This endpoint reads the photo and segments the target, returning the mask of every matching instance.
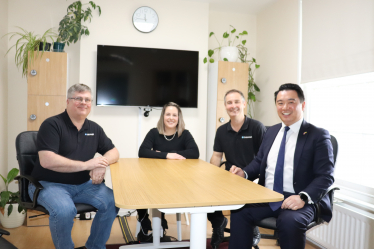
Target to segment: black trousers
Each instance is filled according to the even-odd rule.
[[[139,221],[141,221],[143,218],[148,212],[148,210],[146,209],[137,209],[137,212],[139,217]],[[165,220],[165,213],[162,213],[161,211],[161,219],[164,220]]]
[[[287,209],[280,209],[273,211],[267,202],[263,204],[248,204],[238,210],[233,210],[231,213],[231,221],[230,225],[231,235],[229,246],[229,249],[249,249],[252,247],[253,237],[253,229],[255,226],[255,222],[268,217],[277,217],[277,227],[279,234],[279,241],[281,249],[300,249],[305,248],[306,232],[308,224],[313,221],[316,211],[316,209],[314,205],[307,204],[301,209],[295,211]]]
[[[212,226],[213,227],[217,227],[221,225],[223,221],[224,217],[223,213],[221,212],[223,211],[216,211],[213,213],[208,213],[207,216],[208,220],[211,222]]]

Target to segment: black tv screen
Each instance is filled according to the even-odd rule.
[[[198,51],[190,51],[148,48],[116,46],[98,45],[97,54],[96,105],[113,106],[142,106],[161,107],[168,102],[174,102],[178,104],[182,107],[192,107],[196,108],[198,105],[198,61],[199,55]]]

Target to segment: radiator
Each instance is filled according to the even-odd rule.
[[[328,249],[374,249],[374,215],[366,211],[348,205],[344,203],[336,203],[334,206],[333,217],[329,224],[323,224],[312,229],[307,232],[307,237],[311,242]]]

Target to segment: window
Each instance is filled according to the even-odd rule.
[[[306,104],[305,119],[314,125],[327,129],[330,133],[336,137],[339,146],[338,157],[335,167],[335,177],[336,183],[343,189],[336,195],[343,195],[349,198],[355,198],[364,202],[374,204],[374,72],[332,79],[324,80],[302,84],[306,97]]]

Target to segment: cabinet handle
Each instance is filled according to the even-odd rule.
[[[37,71],[35,70],[31,70],[30,73],[32,76],[36,76],[37,75]]]
[[[219,117],[219,122],[222,123],[226,122],[225,121],[225,120],[222,116],[220,119]]]
[[[224,85],[227,81],[226,78],[222,78],[221,81]]]
[[[36,119],[36,115],[35,114],[31,114],[30,117],[31,120],[35,120]]]

